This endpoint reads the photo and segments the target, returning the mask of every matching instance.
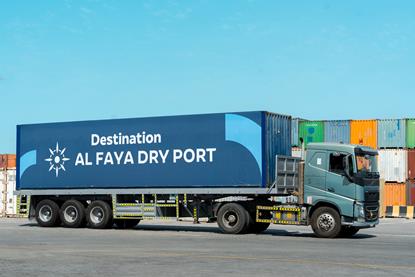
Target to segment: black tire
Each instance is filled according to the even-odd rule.
[[[222,232],[228,234],[242,234],[248,229],[248,225],[249,215],[245,208],[241,205],[236,203],[230,203],[226,204],[219,208],[217,219],[218,225]]]
[[[46,199],[39,202],[36,207],[35,214],[36,220],[40,226],[45,227],[53,227],[58,226],[60,225],[59,212],[59,207],[54,201],[47,199]]]
[[[83,227],[85,224],[85,207],[79,201],[75,200],[67,200],[62,206],[60,210],[60,219],[64,227],[71,228],[76,228]]]
[[[256,212],[255,208],[248,213],[249,219],[247,228],[246,232],[248,233],[252,233],[257,234],[261,233],[267,229],[270,225],[270,223],[256,222]],[[264,217],[268,219],[272,218],[271,217],[271,214],[269,212],[269,214]]]
[[[311,221],[312,228],[316,236],[322,238],[334,238],[339,236],[341,229],[341,219],[339,213],[334,209],[330,207],[318,207],[314,212],[311,217]]]
[[[141,221],[138,219],[116,219],[115,221],[114,219],[114,224],[115,224],[117,228],[122,229],[131,229],[138,225],[138,223]]]
[[[341,231],[338,237],[349,238],[355,235],[360,229],[352,226],[342,226]]]
[[[88,224],[89,227],[95,229],[101,229],[110,228],[112,225],[113,221],[113,217],[112,210],[109,204],[104,201],[100,200],[96,200],[91,203],[88,207],[86,211],[86,217]]]
[[[249,232],[251,233],[258,234],[263,232],[267,230],[270,225],[270,223],[266,223],[256,222],[252,224],[250,229]]]

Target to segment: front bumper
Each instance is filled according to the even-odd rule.
[[[343,222],[342,225],[356,227],[361,229],[368,228],[372,228],[379,224],[379,220],[375,220],[377,221],[365,222],[354,221],[352,222]]]

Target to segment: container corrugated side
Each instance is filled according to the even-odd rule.
[[[315,142],[323,142],[324,140],[324,122],[322,121],[300,121],[299,124],[299,140],[302,138],[306,147],[308,143]]]
[[[342,143],[349,144],[350,142],[350,121],[348,120],[329,120],[324,122],[324,142]]]
[[[386,181],[397,182],[406,182],[407,176],[407,151],[403,149],[382,149],[378,151],[379,154],[378,159],[378,163],[380,175],[380,178]]]
[[[407,150],[408,160],[407,164],[408,166],[408,178],[411,180],[415,180],[415,149],[409,149]]]
[[[16,155],[14,154],[3,154],[1,155],[0,156],[0,169],[6,169],[10,168],[12,169],[16,168]]]
[[[409,148],[415,148],[415,119],[407,119],[406,122],[406,147]]]
[[[404,148],[406,145],[406,123],[404,119],[383,119],[378,121],[378,148]]]
[[[273,113],[265,112],[266,122],[266,146],[267,158],[266,163],[268,168],[267,179],[267,185],[269,186],[273,184],[275,180],[275,156],[280,155],[291,156],[291,135],[292,121],[290,116],[282,115]]]
[[[350,120],[350,143],[355,144],[367,146],[371,147],[375,149],[377,148],[377,120]]]
[[[408,201],[408,205],[413,206],[415,206],[415,181],[408,181],[407,184],[409,193],[408,194],[409,198]]]
[[[291,124],[291,142],[292,146],[298,146],[298,138],[299,118],[293,118]]]
[[[1,198],[0,211],[0,216],[15,216],[17,211],[17,196],[14,195],[14,191],[16,190],[16,169],[10,169],[8,170],[0,170],[0,185],[1,193],[0,200]]]
[[[396,205],[401,206],[405,206],[407,201],[406,196],[406,183],[388,182],[385,183],[384,192],[384,205],[387,206],[392,206]]]

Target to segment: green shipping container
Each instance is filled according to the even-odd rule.
[[[406,125],[406,146],[409,148],[415,148],[415,119],[408,119]]]
[[[300,121],[299,124],[299,145],[301,145],[300,139],[302,138],[305,144],[305,147],[308,143],[313,142],[323,142],[324,140],[324,122],[322,121]]]

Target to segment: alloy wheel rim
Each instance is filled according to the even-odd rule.
[[[95,224],[98,224],[102,222],[104,218],[104,212],[102,208],[100,207],[95,207],[91,209],[90,213],[90,217],[91,221]]]
[[[69,223],[73,223],[77,220],[78,216],[78,211],[75,206],[69,205],[71,206],[67,206],[64,211],[64,217],[65,221]]]
[[[52,210],[51,206],[47,205],[43,205],[45,206],[42,206],[39,212],[39,218],[44,222],[49,222],[51,220],[52,216]]]

